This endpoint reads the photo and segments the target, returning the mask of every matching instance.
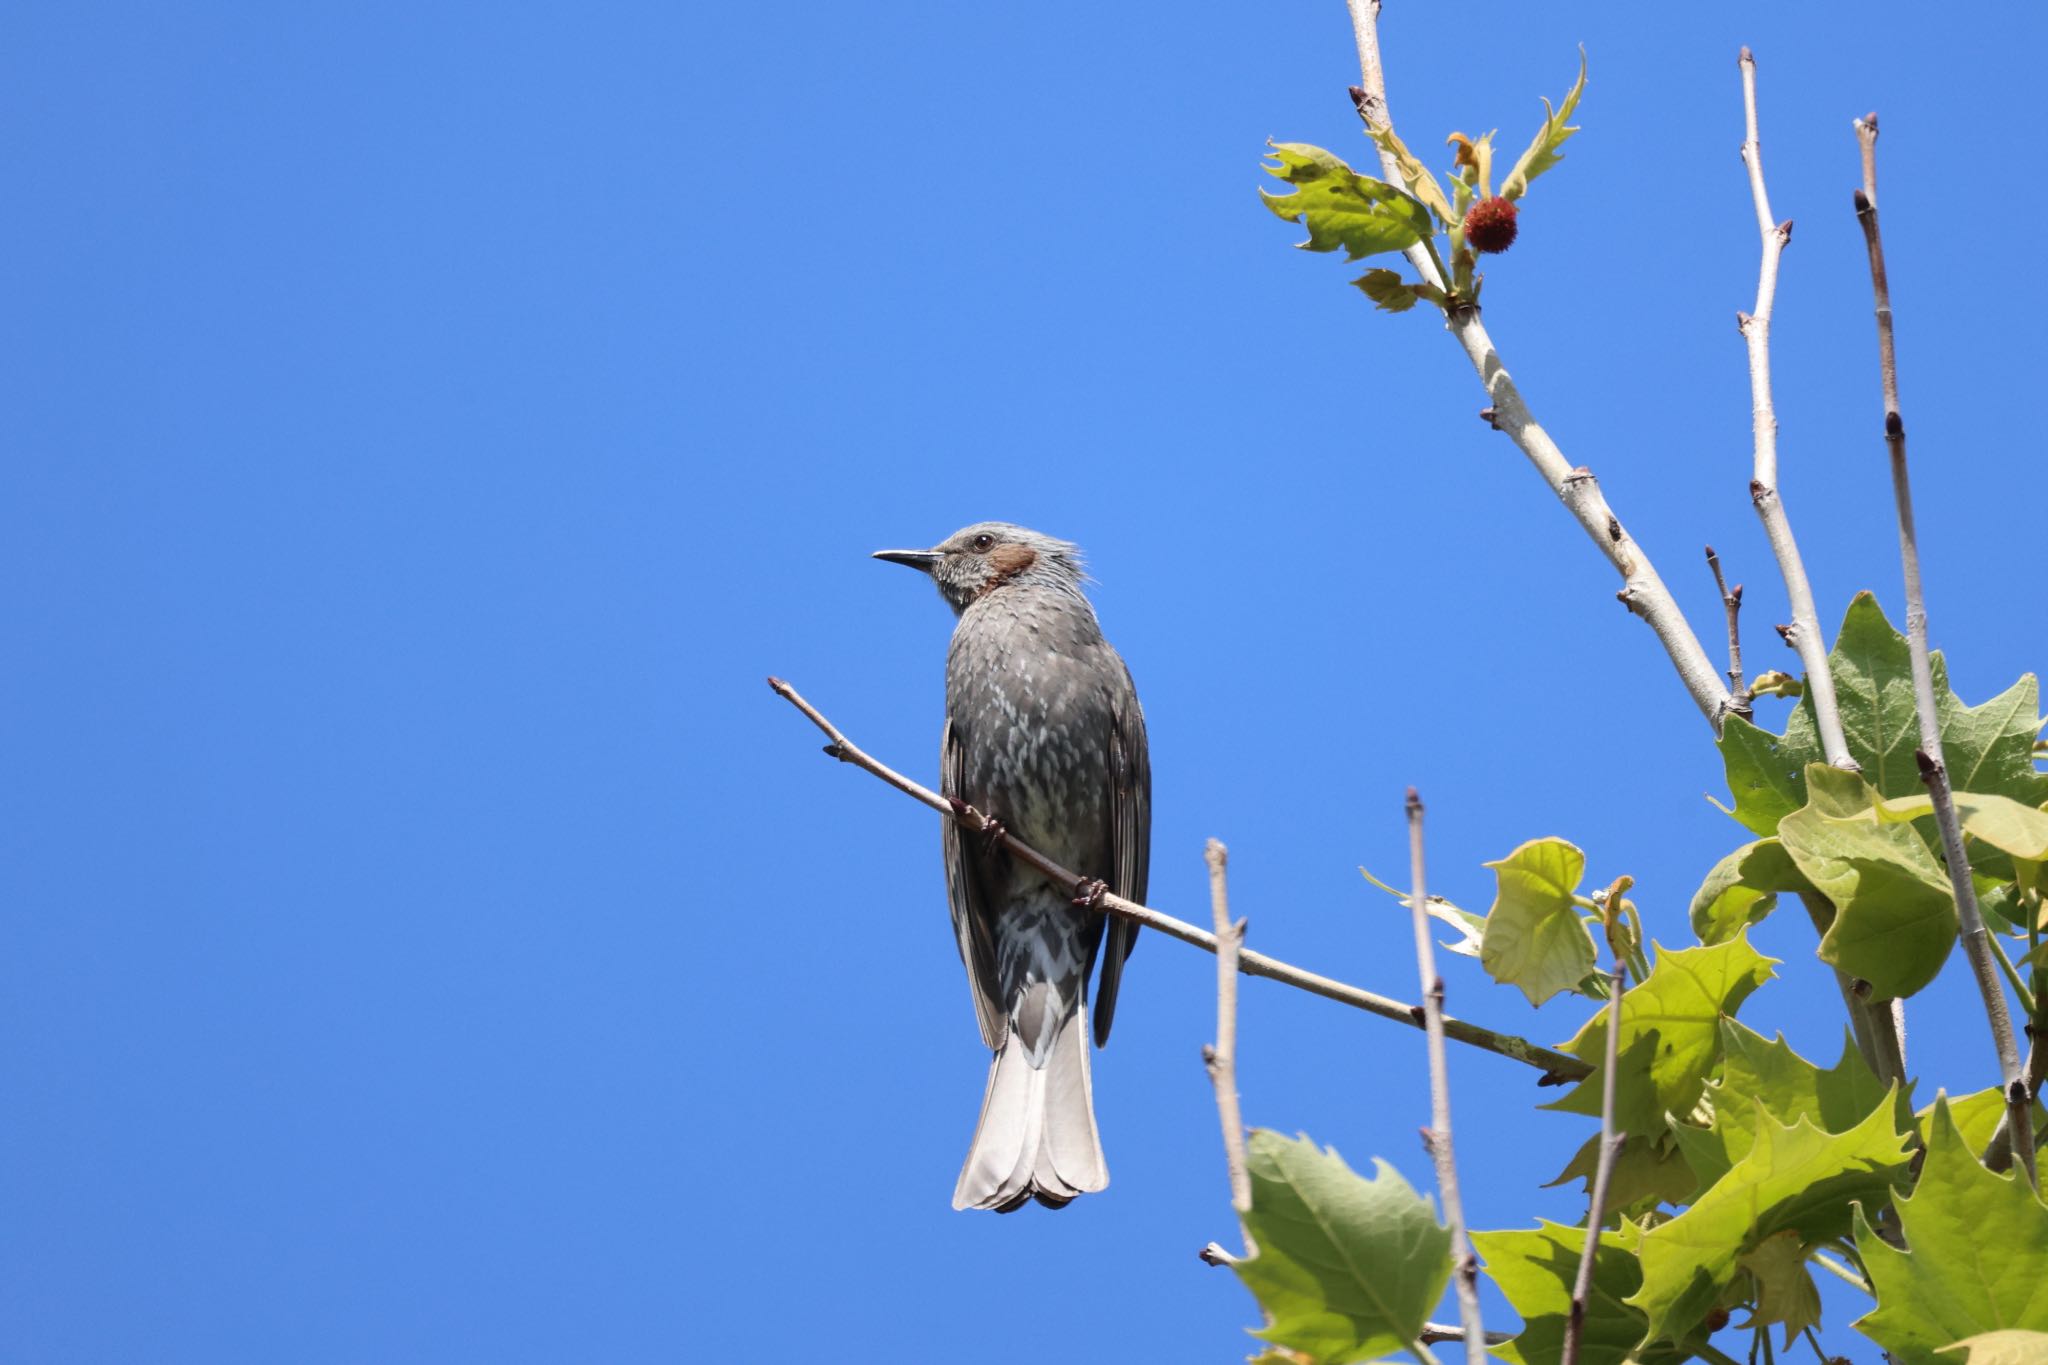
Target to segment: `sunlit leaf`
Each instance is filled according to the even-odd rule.
[[[1309,144],[1270,144],[1270,156],[1280,164],[1264,169],[1295,188],[1288,194],[1261,193],[1262,202],[1278,217],[1304,225],[1310,234],[1302,248],[1324,252],[1343,249],[1349,259],[1402,250],[1419,242],[1433,231],[1428,210],[1410,194],[1381,180],[1357,174],[1332,153]]]
[[[1562,159],[1561,147],[1580,128],[1566,125],[1584,93],[1586,78],[1586,59],[1582,48],[1580,70],[1577,80],[1559,105],[1553,110],[1548,100],[1544,100],[1546,119],[1528,149],[1522,154],[1502,184],[1500,196],[1512,200],[1521,197],[1527,190],[1530,181],[1554,166]]]
[[[1597,952],[1573,897],[1584,870],[1584,854],[1562,838],[1545,838],[1526,842],[1501,860],[1484,864],[1496,872],[1498,894],[1486,918],[1480,963],[1494,980],[1516,985],[1535,1006],[1557,994],[1574,988],[1594,967]]]

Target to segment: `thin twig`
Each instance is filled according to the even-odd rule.
[[[1622,876],[1609,888],[1602,908],[1613,961],[1603,1067],[1601,1125],[1595,1172],[1590,1186],[1586,1238],[1575,1280],[1572,1300],[1562,1345],[1561,1365],[1576,1365],[1583,1333],[1585,1312],[1592,1286],[1595,1262],[1605,1216],[1607,1194],[1615,1160],[1625,1136],[1614,1131],[1619,1027],[1629,959],[1622,940],[1625,930],[1621,908],[1622,899],[1633,879]]]
[[[1230,920],[1226,873],[1227,849],[1219,840],[1209,839],[1205,850],[1216,936],[1218,976],[1216,1041],[1204,1051],[1204,1059],[1215,1090],[1234,1208],[1241,1218],[1251,1209],[1251,1193],[1245,1137],[1235,1071],[1238,960],[1248,922]],[[1247,1255],[1255,1254],[1248,1229],[1244,1231]]]
[[[1747,133],[1740,152],[1746,165],[1763,247],[1754,310],[1737,318],[1747,345],[1751,385],[1754,452],[1751,496],[1784,579],[1793,622],[1779,632],[1800,656],[1825,756],[1832,766],[1855,771],[1859,767],[1848,752],[1811,587],[1778,488],[1777,427],[1771,386],[1769,340],[1780,259],[1791,237],[1792,222],[1773,222],[1762,168],[1756,95],[1756,62],[1747,46],[1739,54]]]
[[[1737,712],[1747,717],[1753,709],[1745,689],[1739,630],[1739,618],[1744,586],[1738,583],[1731,590],[1725,580],[1718,557],[1710,544],[1706,549],[1706,557],[1723,604],[1727,622],[1729,665],[1727,672]]]
[[[1905,431],[1899,404],[1892,314],[1875,197],[1875,119],[1855,122],[1863,153],[1865,186],[1855,194],[1857,216],[1866,239],[1878,330],[1884,429],[1895,498],[1906,602],[1907,635],[1920,740],[1916,757],[1931,799],[1955,898],[1961,940],[1979,988],[1994,1041],[2005,1097],[2009,1148],[2016,1152],[2031,1182],[2035,1177],[2031,1090],[2023,1067],[1988,931],[1982,919],[1945,764],[1933,686],[1927,623],[1912,502]]]
[[[1692,698],[1717,733],[1735,701],[1650,560],[1610,508],[1589,468],[1572,466],[1544,428],[1534,418],[1491,341],[1476,305],[1453,309],[1446,321],[1488,391],[1490,424],[1507,434],[1624,580],[1618,599],[1653,629]],[[1379,0],[1347,0],[1358,50],[1362,83],[1355,98],[1361,116],[1373,128],[1391,127],[1377,35]],[[1424,280],[1443,288],[1446,284],[1425,249],[1419,245],[1406,253]],[[1391,183],[1401,184],[1400,170],[1391,153],[1380,152],[1383,173]]]
[[[1469,1340],[1466,1329],[1460,1326],[1426,1322],[1417,1337],[1420,1342],[1426,1345]],[[1487,1345],[1501,1345],[1513,1339],[1514,1333],[1495,1331],[1485,1331],[1482,1336]]]
[[[1486,1351],[1477,1286],[1478,1267],[1467,1233],[1455,1162],[1443,1020],[1444,982],[1437,972],[1427,910],[1422,803],[1414,787],[1408,789],[1405,806],[1410,844],[1412,885],[1411,914],[1419,980],[1423,1001],[1431,1093],[1432,1126],[1423,1136],[1435,1164],[1451,1241],[1455,1284],[1469,1365],[1484,1365]]]
[[[768,686],[810,720],[831,741],[823,748],[826,755],[855,766],[974,832],[986,832],[991,822],[971,806],[945,798],[879,762],[857,747],[786,682],[770,677]],[[1245,948],[1238,956],[1242,974],[1271,979],[1359,1010],[1420,1029],[1424,1026],[1423,1009],[1320,975]],[[1446,1037],[1518,1061],[1546,1074],[1538,1084],[1561,1084],[1585,1078],[1593,1068],[1576,1058],[1469,1022],[1445,1017]],[[1219,945],[1214,934],[1165,913],[1111,893],[1099,892],[1092,901],[1096,908],[1215,954]],[[999,840],[1011,855],[1069,891],[1097,892],[1100,884],[1069,870],[1004,830]]]

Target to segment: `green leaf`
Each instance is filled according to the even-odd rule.
[[[1845,1035],[1841,1058],[1825,1072],[1795,1052],[1781,1036],[1770,1040],[1730,1019],[1722,1024],[1722,1074],[1705,1091],[1715,1118],[1710,1130],[1679,1126],[1680,1143],[1703,1184],[1710,1186],[1753,1148],[1760,1116],[1784,1125],[1805,1118],[1827,1133],[1846,1132],[1864,1120],[1891,1095],[1896,1126],[1904,1131],[1912,1120],[1908,1095],[1881,1084]]]
[[[1824,757],[1811,735],[1795,736],[1792,725],[1784,736],[1771,734],[1739,716],[1727,717],[1719,744],[1727,779],[1735,804],[1734,817],[1753,832],[1762,835],[1776,834],[1779,821],[1805,803],[1805,766]]]
[[[1807,1248],[1848,1231],[1851,1200],[1883,1201],[1906,1165],[1906,1149],[1889,1105],[1880,1105],[1865,1121],[1843,1134],[1828,1134],[1804,1118],[1788,1127],[1766,1118],[1758,1120],[1756,1142],[1735,1166],[1677,1217],[1641,1235],[1642,1288],[1629,1301],[1648,1315],[1648,1341],[1681,1340],[1695,1329],[1733,1281],[1742,1258],[1776,1235],[1792,1231]]]
[[[1277,195],[1261,190],[1262,201],[1278,218],[1302,223],[1310,233],[1303,249],[1325,252],[1342,248],[1350,259],[1405,249],[1428,237],[1433,230],[1428,210],[1409,194],[1383,181],[1354,173],[1342,160],[1323,149],[1305,144],[1271,144],[1270,156],[1281,164],[1264,169],[1296,188],[1290,193]]]
[[[1776,838],[1767,838],[1744,845],[1724,857],[1709,873],[1691,902],[1690,919],[1697,936],[1708,945],[1725,942],[1744,927],[1760,922],[1775,905],[1777,893],[1814,890]]]
[[[1875,816],[1876,791],[1861,776],[1816,763],[1805,770],[1811,798],[1806,806],[1780,821],[1779,838],[1801,872],[1834,904],[1837,912],[1819,947],[1820,959],[1870,983],[1878,999],[1908,996],[1933,980],[1954,945],[1958,925],[1948,876],[1921,838],[1905,826],[1881,824]]]
[[[1381,150],[1393,156],[1405,184],[1412,195],[1435,214],[1438,221],[1447,228],[1456,221],[1449,204],[1433,174],[1404,144],[1389,125],[1377,128],[1367,127],[1368,135]]]
[[[1911,1197],[1899,1201],[1898,1213],[1908,1250],[1900,1252],[1875,1235],[1859,1213],[1855,1239],[1878,1299],[1877,1309],[1854,1324],[1902,1365],[1955,1365],[1935,1353],[1978,1334],[2005,1329],[2048,1332],[2048,1277],[2040,1269],[2048,1260],[2048,1209],[2023,1179],[1993,1173],[1980,1165],[1951,1120],[1946,1103],[1938,1100],[1924,1163]]]
[[[1974,1335],[1940,1349],[1944,1353],[1967,1351],[1967,1356],[1961,1365],[2043,1365],[2048,1362],[2048,1334],[2016,1329],[2007,1329]]]
[[[1497,872],[1497,896],[1487,916],[1481,954],[1482,967],[1495,981],[1517,985],[1534,1006],[1576,986],[1594,967],[1597,952],[1572,897],[1584,871],[1584,854],[1573,845],[1555,837],[1527,841],[1501,860],[1483,864]]]
[[[1583,95],[1586,78],[1586,58],[1582,47],[1580,72],[1577,80],[1560,105],[1553,110],[1548,100],[1544,100],[1546,115],[1544,123],[1529,147],[1518,160],[1501,187],[1501,196],[1513,200],[1525,194],[1530,181],[1554,166],[1562,159],[1561,146],[1580,128],[1566,125]]]
[[[1665,1115],[1691,1113],[1721,1052],[1721,1025],[1762,982],[1770,978],[1775,960],[1759,954],[1740,933],[1727,943],[1675,951],[1658,949],[1649,979],[1627,990],[1622,1001],[1616,1081],[1616,1122],[1630,1134],[1656,1134],[1665,1131]],[[1606,1022],[1605,1009],[1595,1014],[1563,1048],[1580,1059],[1595,1062],[1595,1072],[1548,1109],[1598,1116],[1601,1108]]]
[[[1469,957],[1478,957],[1485,924],[1484,917],[1462,909],[1440,896],[1428,895],[1425,902],[1425,910],[1428,915],[1453,928],[1460,935],[1456,941],[1439,941],[1447,950]],[[1362,866],[1360,872],[1369,883],[1393,897],[1406,908],[1410,893],[1402,891],[1382,881]]]
[[[1966,1148],[1973,1152],[1983,1152],[2006,1111],[2002,1088],[1994,1086],[1953,1100],[1944,1096],[1915,1115],[1924,1144],[1931,1141],[1931,1123],[1938,1107],[1945,1106],[1950,1120],[1958,1131]],[[2048,1110],[2037,1099],[2034,1109],[2035,1132],[2048,1132]]]
[[[1382,310],[1398,314],[1414,307],[1419,299],[1414,287],[1397,272],[1389,269],[1371,269],[1352,283],[1363,292]]]
[[[1494,1355],[1515,1365],[1535,1365],[1558,1361],[1586,1231],[1541,1220],[1534,1230],[1473,1231],[1471,1241],[1486,1263],[1485,1270],[1524,1323],[1513,1341],[1491,1348]],[[1646,1331],[1647,1318],[1625,1301],[1641,1287],[1640,1265],[1615,1232],[1603,1232],[1596,1254],[1581,1339],[1580,1365],[1616,1365],[1628,1359]]]
[[[1682,1150],[1654,1136],[1638,1135],[1626,1138],[1612,1165],[1605,1209],[1609,1214],[1640,1215],[1662,1204],[1678,1205],[1689,1201],[1702,1183]],[[1597,1165],[1600,1137],[1596,1134],[1581,1147],[1564,1169],[1545,1186],[1554,1187],[1573,1179],[1581,1179],[1589,1196]]]
[[[1430,1199],[1417,1193],[1389,1164],[1376,1158],[1377,1178],[1365,1179],[1352,1172],[1334,1150],[1321,1151],[1305,1136],[1292,1141],[1268,1130],[1254,1130],[1249,1139],[1248,1164],[1253,1202],[1243,1221],[1258,1253],[1232,1265],[1266,1310],[1269,1325],[1255,1335],[1325,1362],[1355,1361],[1407,1350],[1443,1292],[1451,1274],[1450,1235],[1437,1220]]]
[[[1739,1258],[1738,1267],[1750,1273],[1756,1285],[1756,1306],[1746,1329],[1766,1330],[1773,1324],[1783,1324],[1785,1346],[1789,1348],[1796,1336],[1821,1322],[1821,1306],[1817,1289],[1806,1267],[1808,1252],[1797,1232],[1787,1230],[1766,1239]]]
[[[2037,862],[2048,859],[2048,812],[2001,795],[1977,793],[1958,789],[1951,794],[1965,833],[2017,858]],[[1878,815],[1882,822],[1908,822],[1933,815],[1932,797],[1924,793],[1879,802]]]
[[[1865,591],[1852,599],[1829,657],[1847,748],[1879,793],[1887,798],[1918,794],[1923,790],[1915,757],[1919,737],[1908,642],[1889,624],[1875,598]],[[2030,673],[1995,698],[1976,707],[1966,707],[1948,686],[1945,660],[1937,650],[1930,659],[1938,722],[1952,785],[1956,790],[2007,796],[2030,806],[2048,800],[2048,776],[2033,769],[2032,745],[2041,728],[2037,681]],[[1777,820],[1805,803],[1804,770],[1823,758],[1810,693],[1791,714],[1782,737],[1735,717],[1727,722],[1720,745],[1738,820],[1757,834],[1774,834]]]

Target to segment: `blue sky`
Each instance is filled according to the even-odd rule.
[[[1151,719],[1155,905],[1203,916],[1202,839],[1224,838],[1254,947],[1404,997],[1415,988],[1405,916],[1355,871],[1401,869],[1403,787],[1424,791],[1436,888],[1483,909],[1489,859],[1543,833],[1580,842],[1597,880],[1633,873],[1653,937],[1679,944],[1692,888],[1741,832],[1703,799],[1722,785],[1704,726],[1600,559],[1504,439],[1476,420],[1477,382],[1430,318],[1381,316],[1255,201],[1263,139],[1317,141],[1363,162],[1344,7],[1340,6],[27,6],[0,56],[0,153],[15,209],[0,219],[0,561],[9,645],[0,704],[0,1356],[31,1362],[1238,1358],[1254,1304],[1195,1250],[1235,1235],[1200,1045],[1213,1029],[1211,960],[1156,937],[1140,943],[1095,1088],[1114,1184],[1058,1215],[966,1216],[947,1206],[986,1067],[946,918],[934,818],[817,752],[817,737],[760,682],[785,675],[875,754],[928,778],[935,766],[948,613],[927,587],[865,555],[999,516],[1081,541]],[[1786,612],[1747,498],[1749,394],[1733,314],[1753,299],[1757,244],[1740,162],[1739,45],[1757,48],[1775,208],[1795,220],[1775,331],[1784,494],[1830,628],[1861,586],[1900,615],[1849,119],[1874,105],[1935,637],[1970,702],[2041,666],[2033,241],[2045,204],[2026,144],[2042,19],[1935,25],[1910,6],[1394,5],[1384,26],[1395,118],[1417,148],[1494,126],[1514,150],[1589,52],[1584,128],[1488,277],[1487,323],[1542,419],[1605,491],[1711,641],[1719,620],[1701,544],[1749,585],[1750,659],[1787,666],[1767,626]],[[1428,1118],[1420,1035],[1257,981],[1244,990],[1240,1073],[1248,1118],[1428,1175],[1414,1132]],[[1584,1120],[1543,1113],[1521,1067],[1459,1050],[1452,1061],[1468,1206],[1479,1227],[1580,1216],[1575,1189],[1539,1190],[1587,1136]],[[1781,915],[1759,937],[1788,967],[1744,1017],[1831,1061],[1842,1026],[1807,927]],[[1965,1090],[1996,1079],[1962,966],[1956,962],[1912,1012],[1916,1069]],[[1454,961],[1452,1010],[1554,1043],[1581,1017],[1567,1001],[1536,1012]],[[1869,1354],[1831,1296],[1829,1342]]]

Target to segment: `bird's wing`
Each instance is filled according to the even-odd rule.
[[[943,826],[943,842],[951,916],[985,1045],[993,1050],[1001,1045],[1008,1026],[1001,999],[991,927],[992,919],[985,889],[985,856],[957,820],[947,818]],[[941,790],[945,796],[966,799],[963,793],[966,744],[953,722],[948,720],[942,745]]]
[[[1109,791],[1111,868],[1107,880],[1115,894],[1142,903],[1147,893],[1149,870],[1151,781],[1148,745],[1143,714],[1127,668],[1122,668],[1124,685],[1113,708],[1110,740]],[[1097,1047],[1105,1044],[1110,1032],[1123,964],[1134,946],[1138,924],[1119,917],[1110,917],[1099,983],[1094,1002],[1094,1034]]]

